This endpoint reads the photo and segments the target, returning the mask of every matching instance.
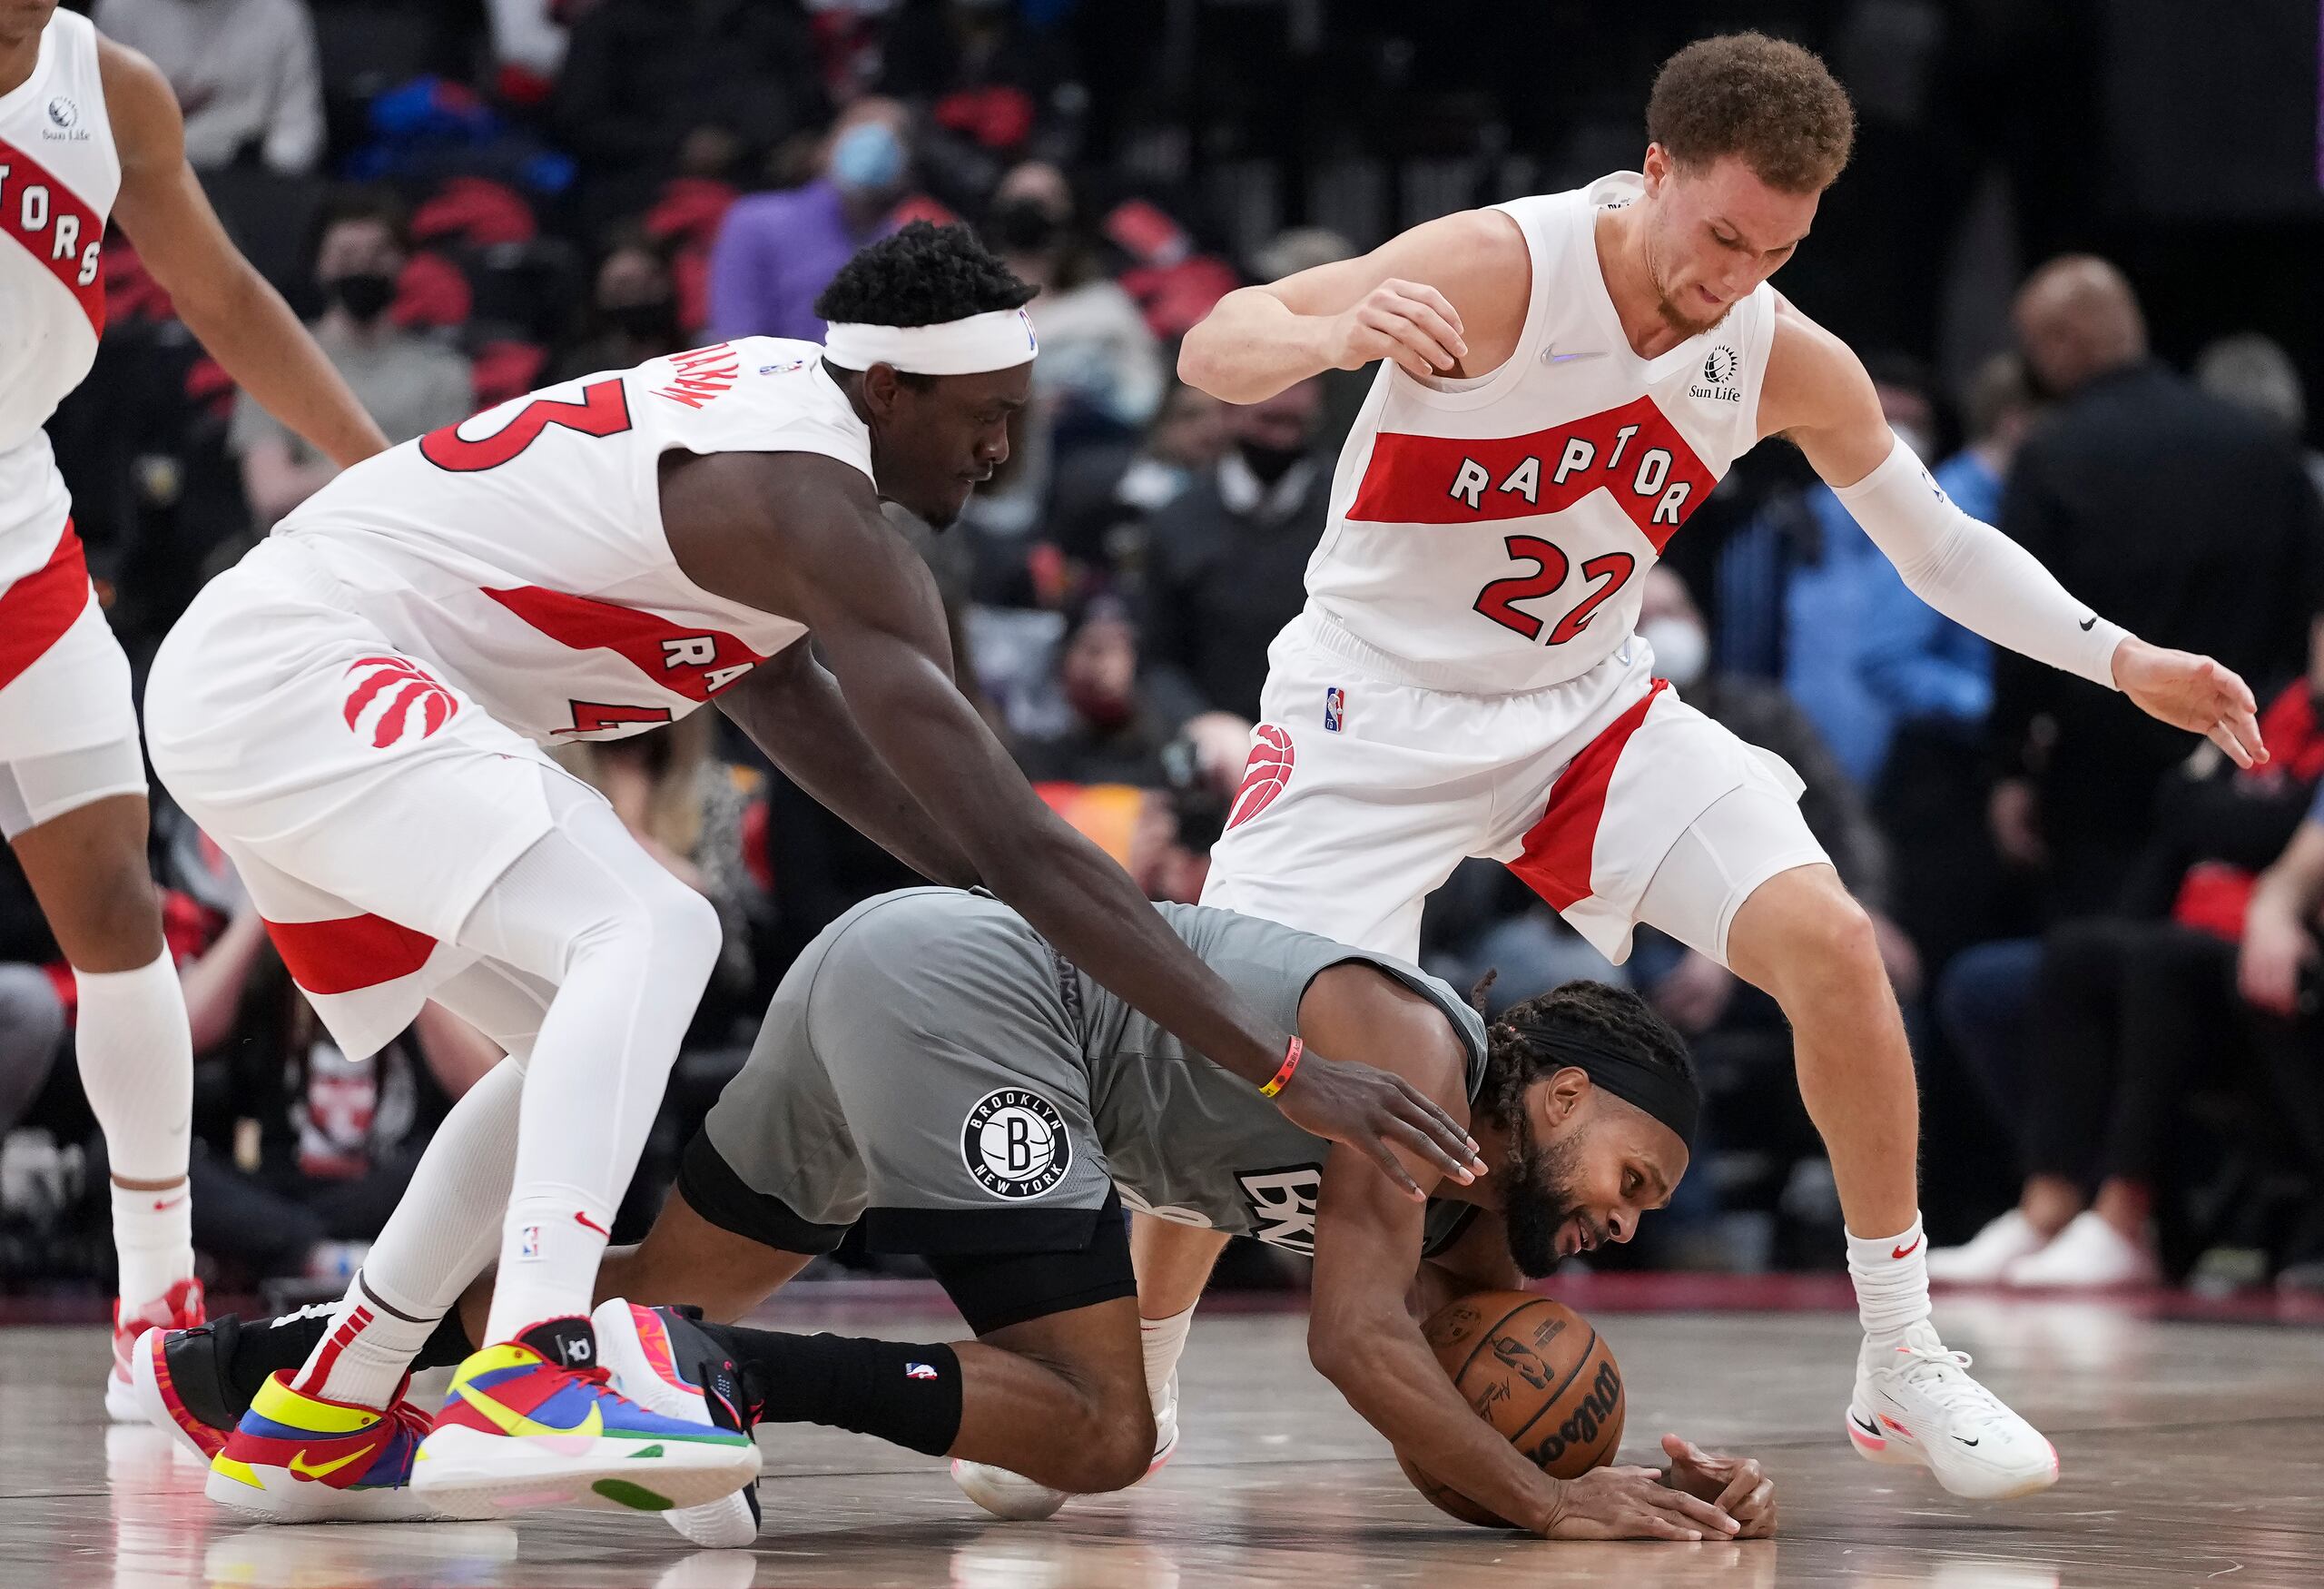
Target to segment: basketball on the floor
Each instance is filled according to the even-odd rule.
[[[1436,1358],[1476,1413],[1544,1472],[1569,1480],[1611,1462],[1620,1444],[1626,1410],[1622,1378],[1610,1348],[1590,1322],[1555,1300],[1521,1291],[1475,1293],[1444,1306],[1426,1321],[1423,1332]],[[1400,1469],[1427,1500],[1452,1516],[1483,1526],[1515,1526],[1437,1479],[1399,1452]]]

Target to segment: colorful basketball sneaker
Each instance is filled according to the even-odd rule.
[[[566,1504],[651,1511],[698,1505],[729,1495],[754,1480],[759,1471],[758,1449],[746,1434],[655,1413],[610,1387],[588,1320],[569,1318],[535,1326],[517,1340],[489,1346],[468,1357],[454,1375],[444,1408],[418,1454],[413,1486],[429,1499],[465,1511],[481,1505],[505,1511]]]
[[[178,1445],[207,1464],[223,1447],[239,1417],[238,1401],[223,1375],[222,1365],[231,1359],[240,1321],[231,1316],[187,1329],[148,1328],[133,1347],[130,1367],[132,1387],[141,1418],[172,1436]]]
[[[409,1483],[416,1450],[429,1428],[427,1415],[399,1393],[386,1412],[328,1399],[293,1389],[289,1373],[279,1371],[270,1377],[212,1462],[204,1490],[212,1502],[277,1523],[415,1521],[443,1516],[445,1511],[413,1492]]]
[[[134,1393],[131,1367],[133,1347],[148,1328],[180,1329],[202,1325],[206,1317],[202,1287],[199,1279],[191,1278],[176,1282],[163,1297],[129,1309],[117,1298],[113,1312],[113,1363],[105,1390],[105,1410],[115,1423],[143,1423],[146,1416]]]
[[[611,1387],[653,1412],[702,1426],[748,1433],[753,1418],[745,1401],[741,1367],[713,1337],[678,1309],[648,1308],[613,1298],[600,1305],[592,1317],[603,1367],[609,1373]],[[663,1518],[687,1541],[706,1549],[739,1549],[751,1545],[758,1535],[760,1515],[754,1482],[707,1504],[666,1510]]]

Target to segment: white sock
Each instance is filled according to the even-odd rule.
[[[82,1085],[105,1137],[111,1174],[117,1179],[162,1184],[163,1191],[125,1195],[118,1186],[113,1199],[115,1243],[121,1264],[120,1295],[133,1307],[157,1299],[174,1283],[194,1273],[190,1216],[183,1183],[188,1168],[192,1076],[191,1040],[183,996],[174,966],[166,951],[146,966],[120,973],[74,971],[79,1009],[75,1041]]]
[[[163,1298],[174,1284],[193,1275],[194,1263],[191,1235],[191,1203],[188,1185],[182,1180],[173,1187],[161,1189],[134,1189],[115,1184],[110,1188],[113,1225],[119,1268],[119,1294],[126,1306],[123,1313]]]
[[[501,1256],[485,1340],[495,1343],[514,1339],[530,1327],[553,1318],[588,1316],[596,1271],[607,1243],[613,1211],[592,1194],[575,1188],[552,1186],[509,1200],[502,1235]]]
[[[1922,1221],[1917,1212],[1912,1223],[1903,1233],[1870,1239],[1849,1233],[1846,1239],[1848,1268],[1857,1299],[1861,1322],[1867,1337],[1886,1345],[1932,1315]]]
[[[1185,1347],[1196,1309],[1192,1307],[1167,1318],[1139,1320],[1146,1381],[1151,1397],[1158,1405],[1161,1394],[1174,1374]]]
[[[379,1409],[388,1407],[415,1357],[432,1333],[442,1310],[424,1315],[418,1301],[386,1294],[359,1269],[333,1315],[333,1324],[292,1381],[294,1387],[309,1396]]]
[[[331,1399],[383,1408],[433,1327],[489,1259],[500,1239],[500,1215],[507,1201],[524,1070],[513,1057],[494,1068],[458,1101],[428,1145],[405,1192],[338,1309],[334,1325],[295,1378],[299,1389]],[[339,1336],[351,1319],[353,1327],[344,1342]]]

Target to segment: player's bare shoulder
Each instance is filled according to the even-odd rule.
[[[1804,312],[1777,291],[1774,325],[1758,411],[1759,438],[1843,427],[1868,413],[1876,419],[1880,412],[1877,395],[1860,359],[1844,340]]]
[[[1359,1060],[1393,1071],[1422,1089],[1459,1122],[1467,1122],[1469,1107],[1466,1081],[1468,1051],[1447,1012],[1435,1002],[1378,967],[1362,961],[1346,961],[1316,975],[1298,1006],[1301,1038],[1321,1051]]]
[[[158,169],[174,172],[183,154],[182,118],[173,90],[159,68],[145,55],[99,33],[96,36],[97,60],[105,104],[125,179],[143,171]]]
[[[909,547],[882,516],[875,486],[860,469],[824,455],[804,452],[665,453],[659,472],[665,536],[681,571],[706,590],[767,612],[803,619],[808,602],[797,581],[816,578],[835,560],[858,560],[873,554],[884,563],[911,556]]]

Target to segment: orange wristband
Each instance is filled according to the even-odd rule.
[[[1299,1063],[1304,1051],[1302,1040],[1295,1034],[1290,1040],[1285,1059],[1280,1068],[1271,1080],[1260,1088],[1262,1097],[1272,1099],[1277,1095],[1290,1081]]]

